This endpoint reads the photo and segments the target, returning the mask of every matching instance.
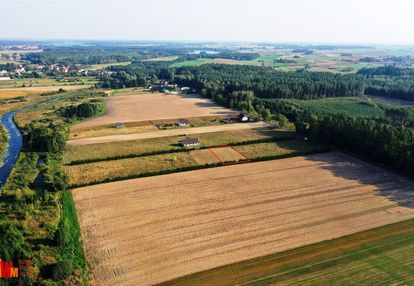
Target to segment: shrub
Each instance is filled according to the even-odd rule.
[[[25,240],[21,231],[10,223],[4,223],[0,223],[0,257],[5,261],[9,261],[13,260],[17,258],[27,258],[29,254],[29,247]]]
[[[72,264],[68,261],[58,261],[55,265],[53,269],[52,276],[53,279],[57,281],[61,281],[67,278],[72,274],[73,268]]]

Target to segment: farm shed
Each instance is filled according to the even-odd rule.
[[[199,144],[199,143],[198,139],[194,138],[195,139],[185,139],[178,142],[184,147],[189,147],[198,146]]]
[[[239,119],[241,122],[245,122],[249,121],[249,117],[245,114],[244,113],[240,113],[239,118]]]
[[[176,124],[180,127],[186,127],[190,125],[190,122],[186,119],[178,119]]]

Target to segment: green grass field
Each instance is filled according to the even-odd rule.
[[[307,101],[299,100],[285,100],[303,109],[308,110],[314,112],[322,112],[332,114],[346,114],[352,116],[368,118],[385,118],[385,112],[383,105],[368,101],[364,98],[327,98],[327,99],[305,100]]]
[[[345,285],[349,286],[372,285],[413,285],[414,281],[414,219],[410,220],[319,243],[284,252],[224,266],[183,277],[163,283],[162,285],[287,285]]]
[[[76,85],[92,85],[98,82],[94,77],[71,77],[73,78],[67,77],[69,78],[65,78],[65,81],[61,82],[53,78],[30,78],[14,79],[7,81],[0,81],[0,88],[5,88],[26,87],[30,87],[53,86]]]
[[[61,195],[62,206],[61,219],[59,226],[63,239],[61,248],[59,250],[59,259],[62,261],[70,261],[74,269],[81,272],[78,278],[80,279],[79,284],[87,285],[88,276],[87,276],[88,268],[86,258],[83,249],[79,224],[71,192],[69,191],[64,191]]]
[[[131,64],[131,62],[117,62],[117,63],[99,64],[92,65],[88,66],[88,69],[92,71],[94,71],[104,69],[110,66],[123,66]]]
[[[175,63],[170,65],[171,68],[177,68],[191,66],[198,66],[206,63],[210,60],[209,59],[201,58],[195,60],[191,60],[180,62]]]

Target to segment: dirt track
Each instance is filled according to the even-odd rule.
[[[90,145],[92,144],[112,142],[126,141],[144,139],[148,139],[164,137],[176,136],[184,134],[197,134],[217,132],[222,131],[238,130],[260,128],[270,126],[266,123],[259,122],[255,123],[240,123],[221,125],[191,128],[180,128],[148,132],[135,133],[131,134],[113,135],[96,137],[76,139],[70,140],[66,142],[70,146]]]
[[[341,236],[414,217],[414,197],[412,182],[340,153],[328,153],[317,155],[231,166],[131,180],[76,189],[73,193],[89,263],[92,267],[93,285],[149,285],[192,273]]]
[[[225,108],[219,106],[210,100],[194,94],[190,95],[178,95],[143,92],[137,92],[130,95],[121,95],[108,98],[105,100],[106,106],[106,113],[102,116],[84,121],[74,126],[74,128],[81,128],[98,126],[117,123],[145,121],[173,119],[190,117],[213,116],[219,116],[237,114],[235,111]]]

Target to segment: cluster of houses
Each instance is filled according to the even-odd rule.
[[[160,80],[158,84],[153,84],[153,85],[149,87],[149,90],[154,92],[158,91],[167,94],[183,94],[196,93],[196,90],[192,88],[188,87],[180,87],[176,84],[169,83],[169,81],[164,80]]]
[[[29,74],[29,75],[34,73],[38,75],[51,75],[56,76],[60,75],[79,76],[100,76],[105,74],[110,75],[113,73],[109,71],[89,71],[88,69],[74,66],[62,65],[53,64],[51,65],[43,65],[39,64],[31,65],[19,64],[14,66],[15,68],[7,70],[0,70],[0,80],[9,80],[14,77],[20,77],[25,74]]]
[[[26,69],[21,65],[18,65],[13,71],[3,70],[0,71],[0,76],[2,79],[3,80],[9,80],[11,76],[15,76],[15,75],[19,76],[25,73],[26,73]]]
[[[189,139],[184,139],[177,142],[183,147],[195,147],[200,145],[199,140],[196,138],[187,138]],[[248,115],[241,112],[237,118],[230,118],[225,120],[228,120],[224,123],[237,122],[246,122],[250,121],[250,119]],[[177,120],[176,125],[179,127],[189,127],[191,122],[187,119],[182,118]]]

